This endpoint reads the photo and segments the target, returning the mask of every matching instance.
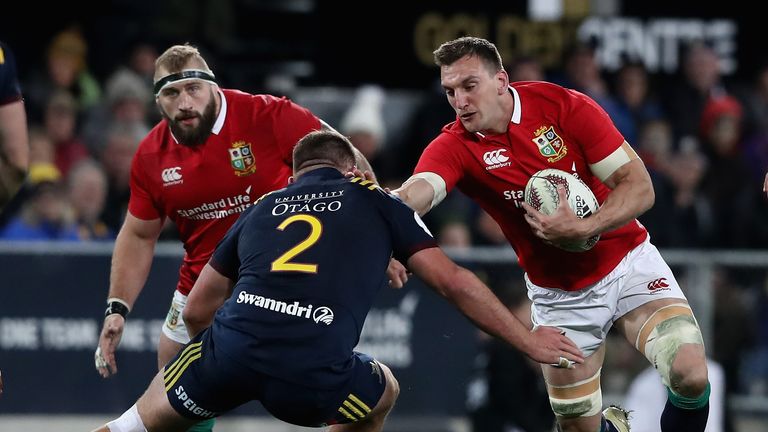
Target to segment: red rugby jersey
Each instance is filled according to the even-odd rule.
[[[596,282],[609,273],[630,250],[642,242],[648,235],[637,219],[615,230],[602,234],[599,242],[589,251],[576,253],[549,246],[535,236],[524,218],[524,211],[520,204],[524,199],[524,190],[529,177],[540,169],[555,168],[575,174],[590,187],[601,205],[610,191],[589,169],[589,165],[600,161],[621,146],[624,139],[603,109],[582,93],[545,82],[518,82],[509,88],[515,100],[513,116],[506,133],[495,135],[469,133],[458,120],[445,126],[424,151],[414,172],[435,172],[445,180],[448,192],[455,186],[474,200],[498,222],[532,282],[539,286],[575,291]]]
[[[292,171],[292,150],[297,141],[307,133],[321,128],[320,120],[309,111],[285,98],[278,98],[268,95],[252,95],[234,90],[222,90],[222,106],[212,133],[203,145],[191,148],[177,143],[165,119],[158,123],[141,143],[132,161],[131,176],[131,194],[128,210],[135,217],[145,220],[168,217],[176,223],[185,251],[177,289],[184,294],[188,294],[202,269],[209,259],[219,241],[242,212],[265,193],[287,186],[287,180]]]

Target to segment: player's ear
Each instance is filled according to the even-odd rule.
[[[499,95],[503,95],[504,93],[508,91],[509,83],[509,78],[506,70],[502,69],[497,73],[497,82],[498,86],[497,90]]]
[[[295,181],[295,180],[294,176],[289,176],[288,181],[288,183],[289,185],[294,183]]]

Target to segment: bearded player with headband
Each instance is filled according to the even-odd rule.
[[[645,166],[596,102],[581,93],[546,82],[510,82],[497,48],[484,38],[464,37],[442,44],[434,53],[447,99],[457,114],[456,122],[446,125],[424,151],[411,178],[393,192],[421,214],[427,213],[456,186],[481,206],[499,223],[524,268],[534,325],[559,327],[583,351],[585,362],[573,368],[566,352],[542,367],[552,407],[562,431],[628,431],[627,413],[613,406],[601,413],[600,371],[604,360],[606,334],[613,325],[656,367],[668,392],[668,401],[659,424],[663,432],[704,431],[708,414],[709,387],[702,335],[684,295],[667,264],[650,241],[646,229],[635,219],[654,204],[654,192]],[[552,215],[544,215],[523,201],[523,191],[530,176],[543,168],[555,168],[575,174],[591,188],[602,207],[588,218],[579,219],[568,206],[560,206]],[[574,253],[555,247],[559,243],[580,242],[599,234],[601,238],[589,251]],[[408,278],[403,268],[387,272],[396,288]],[[559,187],[559,202],[567,202],[564,190]]]
[[[117,372],[115,352],[122,336],[127,316],[144,286],[150,269],[155,245],[167,217],[176,224],[185,252],[176,289],[160,337],[158,349],[158,365],[161,369],[190,339],[181,316],[188,294],[219,241],[242,212],[266,193],[286,186],[292,169],[292,150],[298,140],[309,132],[329,127],[308,110],[286,99],[267,95],[252,95],[239,91],[219,88],[214,74],[196,48],[187,44],[169,47],[155,62],[154,91],[157,105],[163,118],[141,142],[132,162],[130,181],[131,194],[125,221],[117,237],[112,260],[109,291],[104,322],[95,356],[96,369],[105,378]],[[212,420],[198,424],[192,431],[212,430]],[[370,171],[369,163],[357,152],[357,166]]]

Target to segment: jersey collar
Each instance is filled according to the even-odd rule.
[[[335,168],[331,167],[322,167],[314,169],[303,174],[296,180],[296,183],[302,183],[308,181],[314,181],[311,179],[318,179],[322,180],[325,179],[344,178],[343,174]]]
[[[217,89],[221,99],[221,108],[218,116],[212,128],[212,133],[218,135],[223,127],[226,118],[227,108],[227,101],[225,96],[223,92],[219,89]],[[517,106],[517,99],[516,104]]]
[[[512,112],[511,122],[519,125],[521,121],[522,112],[520,98],[518,93],[516,89],[510,85],[509,90],[513,97],[514,101],[513,114]]]
[[[514,103],[513,110],[510,122],[511,123],[519,125],[521,121],[522,112],[520,99],[519,94],[515,88],[510,85],[508,88],[509,92],[512,94]],[[486,134],[479,132],[475,132],[476,135],[484,140],[486,138]]]

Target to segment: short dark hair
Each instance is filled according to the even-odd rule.
[[[351,142],[344,136],[335,131],[327,130],[317,130],[309,133],[300,139],[294,148],[293,153],[293,167],[294,173],[313,165],[324,164],[329,164],[342,169],[355,164],[355,153]]]
[[[449,66],[463,57],[476,55],[486,63],[494,73],[503,69],[502,59],[495,45],[486,39],[476,37],[466,36],[441,44],[433,53],[435,64],[440,67],[445,66]]]

